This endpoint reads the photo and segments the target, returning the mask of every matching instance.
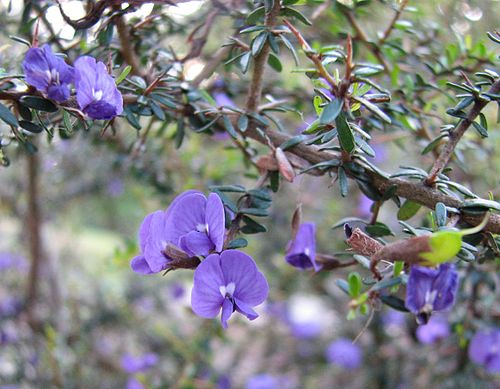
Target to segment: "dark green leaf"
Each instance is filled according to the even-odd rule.
[[[445,204],[438,202],[435,207],[436,223],[438,227],[442,227],[446,225],[447,217],[447,210]]]
[[[280,60],[274,53],[270,53],[268,59],[268,63],[275,71],[280,72],[282,71],[283,67]]]
[[[225,207],[226,207],[234,213],[237,213],[238,211],[237,205],[223,192],[217,189],[212,189],[212,192],[217,194],[221,199]]]
[[[341,165],[338,169],[338,176],[340,191],[342,197],[343,197],[347,196],[348,192],[348,181],[347,176],[345,170]]]
[[[500,203],[496,201],[492,200],[478,199],[475,199],[471,200],[465,200],[461,206],[462,209],[467,208],[474,208],[476,207],[488,209],[493,209],[499,211],[500,211]]]
[[[281,33],[280,38],[288,49],[290,50],[293,56],[295,63],[298,67],[299,63],[299,61],[297,53],[292,43],[282,34]]]
[[[297,19],[303,23],[307,25],[312,25],[312,22],[307,19],[303,14],[293,8],[285,7],[281,9],[281,14],[289,17],[293,17]]]
[[[366,232],[370,235],[374,237],[381,237],[390,235],[394,235],[394,234],[388,226],[382,223],[378,222],[372,225],[366,225]]]
[[[267,189],[252,189],[247,192],[251,197],[253,197],[258,198],[265,201],[270,202],[272,201],[272,197],[270,193],[269,193]]]
[[[255,57],[260,53],[266,42],[268,33],[266,32],[260,32],[255,38],[252,42],[251,45],[251,51],[253,56]]]
[[[254,208],[240,208],[239,211],[239,213],[255,216],[260,217],[265,217],[269,215],[269,213],[268,211],[264,209]]]
[[[238,238],[233,240],[228,244],[227,249],[235,249],[247,247],[248,243],[248,241],[244,238]]]
[[[350,295],[349,290],[349,286],[348,282],[342,279],[336,279],[335,282],[336,285],[344,292],[348,295]]]
[[[442,139],[448,136],[448,134],[444,133],[442,133],[431,141],[422,151],[421,154],[424,155],[436,148],[440,143],[441,139]]]
[[[472,123],[474,127],[483,138],[484,138],[488,137],[488,133],[487,129],[480,124],[480,123],[473,121]]]
[[[246,52],[246,53],[242,55],[239,61],[242,72],[245,73],[247,72],[250,64],[251,54],[250,52]]]
[[[339,143],[343,150],[347,151],[348,153],[352,153],[355,149],[355,143],[354,136],[350,127],[343,113],[342,113],[337,116],[335,121],[339,139]]]
[[[246,21],[248,25],[253,25],[257,23],[260,19],[264,17],[265,13],[265,7],[262,6],[257,8],[248,14]]]
[[[56,112],[58,109],[56,105],[49,100],[40,97],[34,96],[25,96],[20,99],[21,104],[22,104],[30,108],[32,108],[40,111],[51,112]]]
[[[270,183],[270,187],[272,191],[276,193],[279,189],[280,180],[280,176],[279,171],[271,171],[273,172],[269,172]]]
[[[43,128],[36,124],[28,121],[22,120],[20,122],[19,120],[19,125],[24,129],[32,133],[41,133],[43,130]]]
[[[409,219],[415,215],[419,210],[421,207],[421,205],[417,203],[410,200],[406,200],[398,211],[397,216],[398,220],[402,220],[405,221]]]
[[[238,135],[231,121],[227,115],[225,115],[224,114],[223,119],[224,126],[227,132],[229,133],[231,137],[236,138],[237,138]]]
[[[327,124],[331,123],[335,120],[342,110],[343,106],[343,100],[341,99],[334,99],[334,100],[328,103],[324,108],[320,115],[319,120],[320,124]]]
[[[305,136],[307,135],[298,135],[294,136],[282,143],[279,147],[284,151],[285,151],[299,144],[309,137]]]
[[[245,215],[242,219],[244,223],[245,223],[241,229],[241,232],[247,234],[253,234],[258,233],[267,232],[267,228],[263,225],[257,222],[251,218]]]
[[[0,119],[1,119],[6,123],[12,126],[18,127],[18,120],[6,106],[0,103]]]
[[[340,166],[342,162],[338,159],[334,159],[334,160],[320,162],[316,164],[312,165],[305,169],[300,172],[300,174],[302,174],[314,169],[326,169],[334,167],[338,167]]]
[[[245,132],[248,127],[248,121],[249,123],[248,116],[243,114],[238,119],[237,125],[241,132]]]
[[[268,42],[272,51],[274,52],[274,54],[278,55],[280,51],[279,52],[279,47],[278,43],[274,34],[270,33],[268,35]]]
[[[363,105],[374,114],[384,121],[389,124],[393,123],[392,122],[388,115],[386,114],[379,108],[374,104],[367,100],[361,97],[357,96],[353,96],[352,98],[357,101],[361,103]]]
[[[401,299],[397,297],[389,295],[381,295],[380,298],[382,302],[386,305],[387,305],[396,310],[403,312],[409,312],[407,308],[405,306],[405,302]]]
[[[241,185],[218,185],[216,186],[209,186],[210,191],[211,190],[216,190],[222,192],[246,193],[246,188]]]
[[[149,100],[149,105],[151,108],[155,116],[159,119],[163,121],[167,118],[166,117],[165,113],[161,107],[153,100]]]

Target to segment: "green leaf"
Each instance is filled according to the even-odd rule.
[[[440,143],[441,139],[442,139],[448,136],[448,134],[444,133],[442,133],[431,141],[422,151],[421,154],[424,155],[436,148]]]
[[[280,72],[282,71],[283,67],[280,60],[274,53],[270,53],[268,59],[268,63],[275,71]]]
[[[374,237],[381,237],[390,235],[394,235],[394,234],[388,226],[382,223],[378,222],[374,223],[376,224],[366,225],[365,229],[368,234]]]
[[[328,103],[324,108],[320,115],[319,120],[320,124],[328,124],[333,122],[341,112],[343,107],[343,100],[341,99],[334,99],[334,100]]]
[[[36,124],[28,121],[22,120],[18,122],[20,123],[19,124],[23,129],[32,133],[41,133],[43,130],[43,128]]]
[[[449,261],[451,259],[457,255],[461,248],[462,240],[462,234],[458,231],[448,231],[443,230],[433,233],[429,238],[429,244],[431,248],[431,251],[422,253],[418,256],[428,261],[430,265],[435,265]]]
[[[312,22],[307,19],[303,14],[293,8],[285,7],[281,9],[281,14],[289,17],[293,17],[297,19],[301,22],[307,25],[312,25]]]
[[[177,121],[177,126],[175,136],[175,145],[176,149],[180,148],[183,142],[183,141],[185,134],[185,126],[184,117],[180,115]]]
[[[117,77],[115,81],[116,85],[119,85],[128,75],[131,71],[132,70],[132,66],[128,65],[128,67],[127,65],[118,77]]]
[[[492,200],[478,199],[470,199],[472,200],[468,200],[464,201],[460,208],[473,208],[478,207],[485,208],[485,210],[489,209],[493,209],[499,211],[500,211],[500,203],[496,201]]]
[[[270,187],[272,191],[276,193],[279,189],[280,180],[280,176],[279,171],[273,171],[269,173],[270,179]]]
[[[481,136],[481,137],[485,138],[488,137],[488,133],[487,129],[480,124],[480,123],[473,121],[472,122],[472,123],[474,127],[478,132]]]
[[[224,126],[226,130],[230,135],[232,137],[236,139],[238,135],[231,121],[226,114],[225,116],[224,114],[223,119]]]
[[[219,185],[215,186],[209,186],[209,189],[213,191],[228,192],[241,193],[245,193],[246,191],[245,187],[241,185]]]
[[[248,70],[250,63],[251,56],[251,52],[246,52],[246,53],[242,55],[239,61],[240,66],[243,73],[246,73]]]
[[[269,215],[269,213],[268,211],[264,209],[254,208],[240,208],[239,211],[239,213],[260,217],[265,217]]]
[[[421,207],[421,205],[417,203],[410,200],[406,200],[398,211],[397,216],[398,220],[402,220],[405,221],[409,219],[415,215],[419,210]]]
[[[405,302],[401,299],[397,297],[389,295],[380,295],[380,300],[386,305],[396,310],[403,312],[409,312],[407,308],[405,306]]]
[[[294,136],[282,143],[279,147],[284,151],[285,151],[299,144],[305,140],[308,139],[308,136],[304,135],[297,135],[295,136]]]
[[[243,114],[238,119],[237,125],[241,132],[245,132],[247,130],[248,126],[249,120],[247,115]]]
[[[447,217],[447,210],[445,204],[438,202],[435,207],[436,223],[438,227],[442,227],[446,225]]]
[[[58,107],[53,103],[49,100],[40,97],[34,96],[25,96],[20,99],[21,104],[39,111],[54,112],[58,111]]]
[[[312,165],[305,169],[300,172],[300,174],[302,174],[314,169],[326,169],[335,167],[339,167],[342,163],[343,162],[337,159],[333,159],[333,160],[319,162],[319,163]]]
[[[251,45],[251,51],[253,56],[255,57],[260,53],[266,42],[268,33],[266,32],[260,32],[255,38],[252,42]]]
[[[343,113],[340,113],[335,120],[338,133],[339,141],[341,148],[351,154],[355,149],[355,143],[354,136],[350,127]]]
[[[340,191],[342,197],[346,197],[348,193],[348,181],[347,176],[345,170],[341,165],[338,169],[338,175]]]
[[[235,249],[247,247],[248,243],[248,241],[244,238],[238,238],[233,240],[228,244],[227,249]]]
[[[153,113],[156,117],[162,121],[164,121],[166,118],[165,112],[163,110],[154,100],[150,99],[149,101],[149,105],[151,108]]]
[[[17,119],[8,108],[4,105],[0,103],[0,119],[1,119],[6,123],[12,126],[17,127],[19,124]]]
[[[242,219],[244,223],[245,223],[241,229],[241,232],[246,234],[250,234],[261,233],[267,232],[267,228],[263,225],[257,222],[251,218],[245,215]]]
[[[392,122],[388,115],[386,114],[379,108],[374,104],[367,100],[361,97],[357,96],[353,96],[352,98],[357,101],[363,105],[374,114],[376,115],[385,122],[389,124],[393,123]]]
[[[248,25],[252,25],[256,24],[259,20],[260,19],[264,17],[265,13],[265,8],[266,7],[262,6],[257,8],[251,12],[247,15],[246,21]]]
[[[291,52],[293,56],[296,66],[300,65],[299,64],[299,61],[297,53],[292,43],[282,34],[281,33],[280,38],[285,45]]]
[[[361,292],[362,284],[361,276],[356,272],[351,272],[348,277],[349,295],[353,298],[357,298]]]
[[[345,293],[349,295],[349,286],[348,282],[343,279],[336,279],[335,282],[336,285]]]

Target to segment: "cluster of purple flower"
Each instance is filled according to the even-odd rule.
[[[76,92],[76,100],[81,110],[91,118],[97,120],[109,120],[122,113],[123,109],[123,98],[116,86],[115,82],[103,62],[97,62],[93,57],[87,56],[80,57],[74,62],[74,67],[67,64],[64,60],[53,53],[49,45],[45,44],[42,48],[34,47],[29,49],[23,62],[23,67],[25,74],[25,79],[27,83],[52,100],[61,103],[69,99],[71,94],[70,84],[74,84]]]
[[[166,253],[169,246],[182,251],[189,257],[204,258],[195,270],[191,301],[193,311],[198,315],[205,318],[215,318],[222,308],[221,320],[223,327],[227,329],[227,321],[235,310],[252,320],[259,316],[252,308],[264,302],[268,294],[268,283],[250,256],[238,250],[224,250],[225,231],[225,216],[224,207],[219,196],[213,192],[207,197],[201,192],[191,190],[183,193],[174,200],[166,211],[157,211],[146,216],[139,230],[139,239],[141,254],[132,259],[131,266],[134,271],[141,274],[157,273],[170,268],[174,260]]]

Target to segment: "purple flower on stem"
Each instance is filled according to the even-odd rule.
[[[74,68],[70,66],[61,58],[54,55],[49,45],[46,44],[40,48],[34,47],[29,49],[22,64],[25,75],[25,79],[27,83],[57,102],[62,102],[68,99],[70,95],[69,84],[74,81]]]
[[[431,318],[427,324],[421,325],[417,328],[416,332],[416,336],[420,343],[427,344],[431,344],[436,342],[449,336],[450,332],[449,324],[446,318],[441,316],[437,316]]]
[[[145,217],[139,231],[139,241],[142,254],[132,259],[131,266],[134,271],[143,274],[157,273],[168,268],[169,258],[165,255],[164,251],[168,244],[175,246],[192,256],[205,256],[214,250],[218,252],[222,251],[225,231],[225,222],[224,207],[219,196],[213,193],[206,198],[203,193],[191,190],[177,196],[166,211],[157,211]]]
[[[315,259],[316,253],[316,244],[315,237],[316,227],[314,223],[307,222],[309,223],[302,223],[299,227],[296,235],[294,239],[288,243],[287,253],[285,257],[286,261],[293,266],[303,269],[308,269],[312,268],[316,271],[321,270],[321,265],[317,264]]]
[[[268,284],[262,273],[258,269],[253,259],[246,254],[237,250],[227,250],[219,254],[212,254],[206,257],[196,269],[194,275],[194,285],[192,290],[191,301],[193,311],[199,316],[206,318],[215,318],[222,307],[221,322],[223,327],[227,329],[227,322],[233,312],[238,311],[252,321],[259,316],[252,308],[262,303],[268,295]]]
[[[486,370],[490,373],[500,373],[500,329],[491,329],[487,330],[478,331],[473,337],[469,345],[468,354],[470,359],[474,362],[485,367]]]
[[[261,374],[250,377],[246,384],[246,389],[275,389],[281,387],[281,381],[280,377],[275,376],[268,374]]]
[[[91,118],[97,120],[109,120],[123,112],[123,99],[121,94],[117,88],[114,80],[107,70],[104,62],[98,62],[92,57],[88,56],[84,56],[77,59],[75,63],[75,79],[76,95],[77,101],[81,109]]]
[[[136,357],[128,353],[122,356],[121,363],[122,369],[126,372],[130,374],[136,373],[143,372],[149,369],[154,366],[158,363],[158,356],[153,353],[149,353]]]
[[[453,264],[446,263],[441,265],[436,269],[415,265],[411,266],[407,289],[405,307],[417,316],[417,322],[420,324],[426,324],[433,311],[442,311],[451,307],[454,303],[456,293],[458,286],[458,275]]]
[[[362,360],[362,352],[359,346],[353,343],[349,339],[345,338],[341,338],[329,344],[326,351],[326,355],[328,362],[338,365],[346,369],[354,369],[358,368],[361,364]]]
[[[132,376],[133,377],[129,377],[126,384],[125,389],[146,389],[146,387],[136,378]]]

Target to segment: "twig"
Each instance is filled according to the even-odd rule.
[[[132,39],[130,35],[128,27],[124,20],[123,15],[119,14],[114,17],[114,20],[120,42],[120,52],[122,56],[126,63],[132,67],[131,73],[146,79],[147,75],[142,69],[139,59],[136,54],[132,44]]]
[[[394,15],[393,18],[388,26],[382,35],[382,36],[378,41],[378,46],[382,46],[383,44],[388,38],[392,32],[395,25],[402,13],[406,7],[409,1],[410,0],[403,0],[401,4]]]
[[[438,158],[434,163],[428,176],[425,181],[426,185],[432,186],[435,182],[436,179],[446,166],[450,160],[458,143],[461,139],[474,120],[479,114],[484,107],[488,104],[488,100],[478,100],[477,99],[466,118],[461,120],[455,130],[450,133],[448,141],[443,148]],[[500,91],[500,78],[492,86],[488,92],[492,94],[498,94]]]

